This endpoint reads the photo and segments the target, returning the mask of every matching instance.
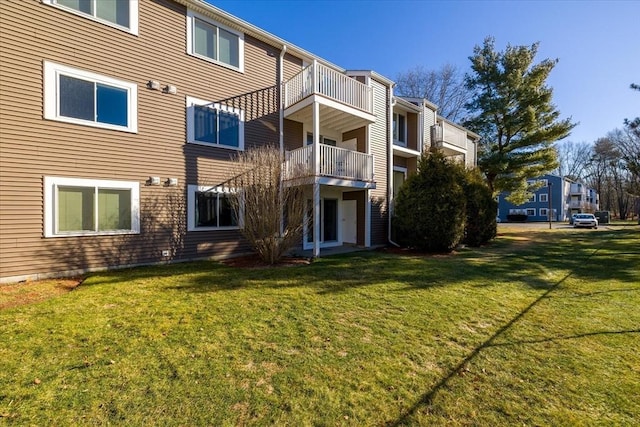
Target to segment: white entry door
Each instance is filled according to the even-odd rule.
[[[342,218],[343,242],[357,244],[357,200],[342,200]]]

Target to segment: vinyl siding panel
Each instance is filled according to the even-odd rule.
[[[427,150],[431,147],[431,126],[435,125],[435,111],[425,106],[423,116],[424,114],[424,149]]]
[[[284,120],[284,150],[289,151],[302,147],[302,141],[304,141],[303,130],[303,123],[285,119]]]
[[[380,83],[372,79],[371,83],[374,93],[374,111],[376,115],[376,122],[369,126],[369,131],[370,153],[374,155],[374,170],[376,185],[376,189],[370,191],[371,203],[371,244],[376,245],[387,244],[388,204],[388,169],[389,165],[388,152],[388,117],[389,113],[388,108],[389,101],[387,88]]]
[[[186,184],[214,184],[229,179],[229,160],[236,151],[186,143],[185,97],[190,96],[228,104],[245,110],[245,147],[269,143],[277,144],[279,139],[278,49],[248,36],[244,40],[245,67],[243,73],[186,54],[186,8],[168,0],[140,0],[139,5],[139,36],[133,35],[33,0],[1,0],[0,5],[0,61],[0,278],[24,276],[124,265],[228,255],[248,251],[248,246],[236,229],[186,233]],[[128,235],[43,238],[43,180],[45,176],[134,181],[140,183],[141,233]],[[43,61],[49,61],[137,84],[138,133],[130,133],[43,119]],[[178,187],[149,186],[145,183],[150,176],[178,178]],[[149,79],[176,86],[177,94],[173,95],[145,88]],[[302,61],[290,55],[285,55],[284,76],[291,76],[300,70]],[[170,258],[161,257],[162,250],[171,250]]]

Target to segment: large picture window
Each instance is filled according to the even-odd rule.
[[[133,34],[138,34],[138,0],[43,0],[44,3],[56,6],[69,12],[77,14],[102,23],[124,30]]]
[[[191,11],[188,11],[187,18],[187,49],[189,54],[235,69],[239,71],[243,71],[244,38],[243,34],[210,20]]]
[[[135,182],[79,179],[75,178],[45,177],[45,237],[89,235],[96,234],[116,234],[139,233],[139,183]]]
[[[218,229],[238,228],[239,222],[230,200],[231,195],[221,189],[203,186],[188,185],[188,231],[204,231]]]
[[[69,67],[45,61],[44,66],[44,117],[48,119],[130,132],[137,132],[137,86],[134,84]]]
[[[190,97],[187,97],[187,141],[191,143],[197,143],[211,145],[239,150],[243,150],[244,146],[244,114],[241,110],[216,104]]]

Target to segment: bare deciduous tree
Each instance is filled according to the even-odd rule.
[[[640,197],[640,117],[630,120],[625,118],[625,133],[623,138],[619,142],[620,146],[620,150],[628,168],[631,173],[632,179],[628,191],[637,197]],[[631,88],[640,92],[640,85],[635,84],[631,84]],[[636,200],[639,219],[640,222],[640,202]]]
[[[621,130],[616,130],[608,133],[607,137],[597,139],[593,147],[591,156],[587,166],[587,176],[590,184],[600,194],[601,208],[604,210],[611,210],[623,220],[629,215],[632,201],[629,193],[627,189],[630,177],[629,171],[626,167],[619,148],[619,140],[623,136]]]
[[[556,172],[559,176],[565,176],[573,180],[581,180],[584,178],[585,168],[589,160],[591,153],[591,145],[585,142],[577,143],[570,141],[559,141],[555,147],[557,152],[559,165]]]
[[[396,79],[396,86],[395,90],[399,95],[426,99],[438,105],[438,114],[452,121],[460,121],[466,113],[465,105],[470,99],[469,93],[464,84],[464,75],[455,65],[446,64],[437,70],[430,70],[420,66],[399,74]]]
[[[289,176],[285,177],[285,158],[278,148],[271,146],[261,146],[239,153],[236,158],[233,172],[235,176],[227,182],[234,190],[230,202],[238,218],[241,218],[241,232],[264,262],[271,264],[277,263],[291,248],[300,243],[305,224],[304,216],[304,194],[301,186],[287,185],[285,178],[294,178]]]

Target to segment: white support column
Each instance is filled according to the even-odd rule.
[[[370,247],[371,245],[371,190],[366,188],[365,193],[365,243],[364,241],[365,247]]]
[[[320,184],[314,181],[313,188],[313,257],[319,257],[320,253],[320,234],[321,230],[320,217],[321,204],[320,195]]]
[[[314,257],[318,257],[320,254],[320,234],[321,230],[320,217],[321,217],[320,212],[321,208],[320,203],[320,185],[317,181],[317,179],[320,174],[320,145],[319,112],[320,106],[315,100],[312,107],[313,119],[313,151],[314,169],[313,200],[313,223],[314,229],[313,248],[314,246],[313,253]],[[314,68],[316,64],[314,60]]]

